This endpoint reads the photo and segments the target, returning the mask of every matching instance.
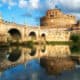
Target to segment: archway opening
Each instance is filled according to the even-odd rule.
[[[31,39],[32,40],[36,40],[36,33],[34,32],[30,32],[29,36]]]
[[[20,40],[21,38],[21,34],[19,30],[15,29],[11,29],[7,32],[10,34],[10,38],[13,40]]]
[[[45,40],[46,40],[46,35],[43,33],[41,36],[42,39]]]

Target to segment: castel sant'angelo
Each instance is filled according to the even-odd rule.
[[[4,21],[1,17],[0,20],[0,40],[3,41],[3,40],[7,41],[9,38],[15,41],[16,40],[18,40],[22,42],[23,41],[27,41],[31,40],[38,41],[69,41],[70,37],[72,31],[74,31],[78,30],[80,25],[79,23],[80,22],[76,20],[75,16],[71,15],[64,14],[60,9],[51,9],[53,10],[48,10],[46,14],[46,15],[41,18],[40,19],[40,26],[34,27],[33,25],[32,27],[27,25],[22,25],[11,22]]]
[[[44,26],[44,27],[47,26],[49,28],[70,28],[70,26],[73,26],[71,25],[76,24],[76,21],[75,16],[63,14],[59,9],[54,9],[52,10],[48,10],[46,14],[46,16],[45,16],[40,19],[40,23],[41,27]]]

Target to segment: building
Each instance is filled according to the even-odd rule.
[[[59,9],[51,9],[53,10],[48,10],[46,16],[42,17],[40,20],[40,25],[42,26],[46,26],[54,28],[60,28],[64,27],[62,28],[67,27],[68,28],[69,26],[69,29],[71,25],[72,26],[74,24],[76,24],[76,20],[75,16],[70,15],[66,15],[62,13]]]

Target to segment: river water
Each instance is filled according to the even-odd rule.
[[[58,75],[54,75],[54,74],[52,75],[48,74],[46,70],[40,65],[40,58],[44,56],[55,57],[66,57],[72,55],[78,54],[79,56],[79,51],[78,53],[76,52],[71,51],[70,46],[66,45],[41,45],[39,46],[35,45],[35,46],[31,48],[27,47],[14,47],[4,48],[0,48],[0,80],[80,80],[80,69],[79,65],[76,64],[75,66],[78,66],[71,70],[66,70],[62,72],[62,73]]]

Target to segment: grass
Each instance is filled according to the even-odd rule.
[[[64,41],[60,42],[62,41],[45,41],[45,44],[40,42],[41,43],[37,42],[30,41],[26,41],[24,42],[20,42],[22,43],[16,42],[12,42],[8,43],[10,47],[11,46],[23,46],[31,48],[35,45],[71,45],[73,43],[70,41],[66,42]]]
[[[70,41],[47,41],[46,44],[49,45],[71,45],[73,43]]]

